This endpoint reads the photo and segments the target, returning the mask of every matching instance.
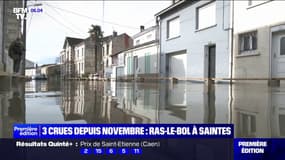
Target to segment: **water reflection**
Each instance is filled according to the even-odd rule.
[[[18,79],[14,79],[6,78],[1,77],[0,80],[0,136],[1,138],[5,138],[12,137],[13,131],[13,124],[16,123],[25,123],[26,121],[25,116],[25,97],[24,99],[25,90],[24,86],[25,84],[24,82]]]
[[[67,81],[62,82],[56,81],[38,81],[24,82],[16,80],[11,81],[1,78],[0,89],[0,137],[12,137],[12,123],[235,123],[235,137],[285,137],[285,103],[284,99],[285,95],[285,87],[269,87],[265,84],[234,84],[232,87],[228,84],[218,84],[211,86],[199,83],[192,83],[188,82],[175,84],[169,83],[141,83],[129,82]]]
[[[285,113],[285,100],[284,102],[285,93],[284,86],[278,87],[269,87],[263,84],[237,84],[233,86],[233,121],[235,125],[235,135],[238,137],[285,137],[284,131],[285,119],[284,121]]]

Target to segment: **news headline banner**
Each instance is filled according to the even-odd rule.
[[[13,127],[14,132],[13,135],[14,138],[29,138],[33,139],[42,138],[70,138],[74,139],[87,138],[233,138],[234,131],[233,130],[233,124],[15,124]]]

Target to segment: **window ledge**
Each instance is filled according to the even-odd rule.
[[[205,28],[198,29],[197,28],[195,32],[199,32],[205,30],[216,27],[218,25],[216,24]]]
[[[237,55],[236,58],[245,57],[256,56],[260,56],[261,55],[260,52],[256,53],[249,52],[247,53],[242,53],[241,55]]]
[[[166,41],[168,41],[182,37],[180,35],[178,36],[166,39]]]

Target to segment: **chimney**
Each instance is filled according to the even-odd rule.
[[[116,37],[117,36],[117,32],[115,31],[113,31],[113,37]]]
[[[145,27],[142,25],[141,24],[140,29],[141,32],[144,31]]]
[[[172,4],[174,4],[178,2],[180,0],[172,0]]]

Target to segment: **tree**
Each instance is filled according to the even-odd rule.
[[[95,58],[95,72],[98,72],[99,70],[99,66],[101,65],[102,57],[102,52],[99,52],[100,54],[98,55],[98,51],[102,49],[103,41],[103,33],[100,26],[98,25],[93,25],[92,23],[91,27],[88,32],[89,33],[91,38],[92,38],[94,42],[95,40],[94,48],[95,46],[94,50]]]

